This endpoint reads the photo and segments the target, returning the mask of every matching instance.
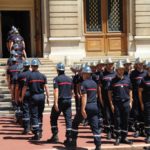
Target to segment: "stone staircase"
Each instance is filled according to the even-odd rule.
[[[0,115],[12,115],[14,114],[14,110],[13,112],[11,102],[11,97],[10,92],[7,86],[6,75],[5,76],[6,69],[6,65],[7,59],[0,59],[0,65],[1,63],[0,70]],[[53,78],[57,75],[56,68],[55,70],[56,63],[54,63],[48,59],[43,58],[39,58],[41,64],[39,68],[40,72],[41,72],[47,76],[48,83],[50,92],[50,105],[49,107],[46,103],[44,112],[49,114],[53,104]],[[71,78],[72,73],[69,68],[70,67],[66,67],[66,74],[70,76]],[[75,103],[73,98],[73,111],[75,111]]]

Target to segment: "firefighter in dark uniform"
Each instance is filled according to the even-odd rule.
[[[64,116],[65,117],[66,127],[66,139],[64,142],[64,143],[66,147],[70,146],[71,139],[72,121],[71,119],[72,115],[71,106],[72,100],[71,102],[73,91],[73,85],[72,80],[69,76],[65,75],[65,68],[64,64],[60,63],[58,63],[56,67],[58,75],[58,76],[54,78],[53,82],[54,88],[54,104],[52,108],[50,119],[51,129],[52,133],[52,137],[46,141],[51,143],[55,142],[58,142],[58,126],[57,124],[58,118],[60,115],[62,111]]]
[[[11,60],[12,61],[12,65],[7,69],[7,76],[8,86],[10,90],[11,94],[12,104],[14,108],[15,109],[16,109],[17,103],[16,99],[17,101],[17,93],[15,92],[16,90],[16,86],[18,74],[20,71],[18,65],[17,60],[14,56]]]
[[[32,131],[34,135],[31,139],[32,140],[39,140],[42,136],[42,131],[43,117],[43,113],[45,105],[45,99],[44,88],[46,93],[47,98],[47,102],[49,106],[49,89],[47,84],[47,80],[46,76],[38,71],[39,63],[37,59],[33,59],[31,62],[31,66],[32,70],[27,79],[26,85],[24,87],[22,91],[22,96],[21,100],[23,101],[24,98],[28,88],[31,95],[30,97],[31,101],[30,105],[31,107],[31,117]]]
[[[111,109],[108,97],[108,91],[110,84],[111,80],[115,77],[116,74],[114,70],[114,63],[111,58],[108,58],[105,63],[106,63],[106,66],[104,71],[100,82],[101,86],[102,98],[104,105],[104,122],[107,135],[107,139],[110,140],[113,134],[113,113]]]
[[[97,102],[99,110],[99,126],[102,127],[103,123],[102,113],[102,109],[100,108],[103,108],[103,104],[101,92],[100,79],[102,75],[101,73],[103,72],[98,72],[97,69],[97,63],[96,62],[92,62],[91,65],[92,73],[92,77],[93,81],[95,81],[97,85]]]
[[[143,135],[144,123],[143,117],[143,113],[142,113],[140,104],[138,94],[138,89],[142,79],[146,76],[146,72],[143,68],[143,61],[139,58],[137,58],[135,62],[136,69],[135,70],[131,72],[130,77],[132,83],[133,89],[133,106],[131,111],[131,115],[132,115],[134,116],[130,116],[134,118],[135,130],[136,130],[134,136],[135,138],[139,136],[139,135]]]
[[[21,102],[22,104],[22,108],[23,114],[22,118],[24,131],[23,130],[23,134],[28,134],[28,133],[30,130],[30,93],[29,88],[28,88],[24,97],[23,101]],[[24,68],[23,72],[19,73],[18,78],[18,88],[17,86],[18,90],[17,90],[18,92],[18,101],[20,96],[21,97],[23,87],[25,86],[26,81],[30,74],[31,73],[30,68],[30,62],[27,60],[23,62],[23,66]]]
[[[24,50],[25,48],[25,43],[23,38],[19,33],[18,29],[16,27],[12,27],[14,28],[11,30],[13,30],[13,34],[9,37],[9,42],[8,46],[10,51],[11,51],[14,44],[18,44],[23,47]]]
[[[128,122],[130,111],[130,105],[132,108],[132,92],[131,87],[132,89],[130,78],[124,74],[125,69],[123,64],[122,61],[118,61],[116,65],[116,73],[117,73],[116,77],[112,79],[108,94],[109,95],[109,99],[112,110],[113,113],[114,111],[114,130],[116,134],[116,140],[115,145],[119,145],[120,143],[131,144],[133,142],[127,139],[128,131]]]
[[[81,76],[80,73],[80,69],[78,65],[76,65],[71,69],[74,73],[74,76],[72,76],[73,79],[73,83],[74,87],[73,85],[74,89],[74,93],[76,108],[76,113],[80,107],[80,101],[81,103],[80,97],[79,88],[79,84]]]
[[[146,137],[145,141],[146,143],[150,143],[150,64],[149,62],[147,66],[148,70],[147,75],[142,79],[139,89],[139,98],[141,106],[141,110],[144,111],[144,117],[145,129]]]
[[[91,77],[92,71],[90,67],[89,66],[85,66],[82,70],[83,81],[81,85],[82,102],[81,105],[81,111],[83,118],[88,120],[90,126],[93,134],[94,139],[94,143],[96,147],[95,150],[100,150],[101,148],[101,141],[100,132],[98,116],[99,110],[98,111],[97,100],[97,84],[93,81]],[[77,145],[77,143],[76,143],[78,131],[78,126],[75,126],[75,124],[73,125],[72,134],[72,145],[74,149]],[[77,125],[79,125],[78,122],[77,118],[76,117]],[[76,123],[75,121],[72,123]]]

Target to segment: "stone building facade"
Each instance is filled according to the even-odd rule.
[[[15,24],[16,17],[18,22],[20,22],[15,25],[20,28],[25,38],[27,45],[27,51],[29,56],[48,57],[54,60],[61,60],[67,57],[72,60],[76,60],[80,59],[84,57],[97,57],[110,55],[120,55],[118,56],[126,55],[138,57],[138,56],[145,57],[149,57],[150,51],[150,0],[10,0],[0,0],[0,16],[1,22],[0,27],[1,36],[0,45],[4,45],[5,40],[3,38],[6,33],[9,29],[5,27],[5,24]],[[5,57],[4,53],[6,51],[4,46],[1,46],[0,50],[1,57]],[[14,17],[14,21],[10,21],[10,17]],[[8,14],[5,12],[10,12]],[[15,11],[17,13],[15,16]]]

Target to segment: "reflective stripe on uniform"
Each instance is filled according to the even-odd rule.
[[[51,128],[57,128],[57,126],[51,126]]]
[[[95,137],[100,137],[100,135],[92,135]]]
[[[39,125],[32,125],[33,129],[35,127],[39,127]]]
[[[78,132],[78,130],[74,129],[71,130],[74,132]]]
[[[22,118],[22,120],[30,120],[30,118]]]
[[[123,130],[120,131],[126,133],[129,131]]]
[[[150,126],[145,126],[146,129],[150,129]]]
[[[66,129],[67,131],[72,130],[72,128],[68,128]]]

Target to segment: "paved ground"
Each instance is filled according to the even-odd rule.
[[[65,125],[64,120],[62,116],[59,118],[59,135],[60,143],[56,144],[50,144],[45,141],[51,136],[49,121],[49,115],[45,113],[44,118],[44,127],[43,138],[38,142],[30,142],[29,139],[32,135],[33,134],[27,135],[22,135],[21,133],[23,129],[18,125],[15,122],[13,117],[0,117],[0,150],[52,150],[57,149],[62,150],[60,149],[65,149],[62,143],[64,141],[65,133]],[[105,139],[105,134],[102,134],[102,149],[109,150],[116,150],[120,149],[122,150],[129,149],[134,150],[132,149],[138,150],[136,149],[141,150],[150,145],[146,144],[142,141],[145,139],[141,137],[136,139],[132,137],[132,133],[130,133],[129,138],[133,140],[134,142],[135,143],[131,146],[127,145],[113,146],[114,140],[109,141]],[[90,150],[94,149],[94,147],[92,135],[88,126],[86,127],[80,126],[80,130],[78,141],[78,149],[84,150],[88,149]]]

